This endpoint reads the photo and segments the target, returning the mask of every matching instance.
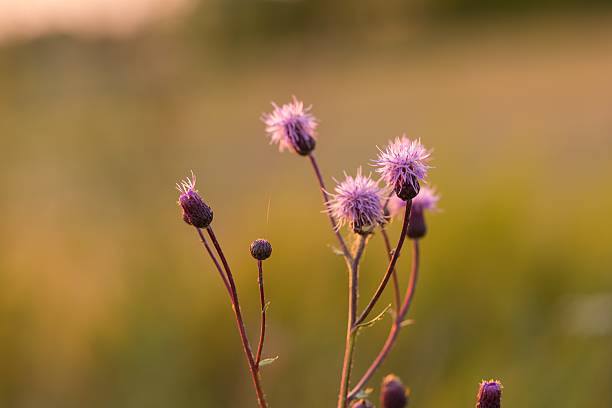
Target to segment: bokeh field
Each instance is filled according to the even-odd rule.
[[[285,37],[282,24],[270,32],[245,23],[249,15],[227,8],[237,30],[209,30],[205,8],[122,38],[58,34],[3,42],[0,51],[0,407],[117,408],[252,407],[255,401],[229,304],[218,278],[193,231],[181,221],[174,183],[194,170],[200,191],[215,211],[214,225],[235,270],[250,334],[256,339],[259,319],[255,264],[247,250],[253,238],[267,237],[275,248],[266,270],[270,309],[266,355],[280,358],[263,371],[264,384],[272,407],[330,407],[335,403],[345,331],[346,277],[343,262],[331,249],[334,242],[307,159],[279,152],[267,142],[259,117],[271,101],[284,102],[294,94],[311,105],[321,124],[316,152],[328,180],[368,165],[380,145],[405,132],[435,149],[431,181],[441,191],[443,212],[429,216],[429,234],[423,243],[423,270],[409,325],[372,385],[377,387],[384,373],[395,372],[413,389],[411,407],[471,407],[480,379],[494,377],[504,382],[504,407],[600,408],[612,406],[612,15],[608,11],[548,13],[454,21],[443,19],[411,25],[372,13],[373,22],[358,29],[304,29],[299,24]],[[382,275],[385,255],[379,235],[369,245],[362,271],[362,298],[369,297]],[[389,318],[358,337],[356,372],[362,372],[385,339]],[[406,281],[409,262],[406,256],[399,269]],[[398,222],[390,226],[394,237],[399,233]],[[352,17],[367,20],[366,12]]]

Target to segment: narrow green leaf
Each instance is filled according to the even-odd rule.
[[[334,246],[330,246],[332,251],[335,255],[344,256],[344,252],[342,251],[338,248]]]
[[[380,320],[382,320],[384,316],[391,307],[391,303],[382,310],[382,312],[372,319],[366,322],[362,323],[357,326],[357,328],[365,328],[370,327]]]
[[[406,319],[400,323],[400,327],[405,327],[413,324],[416,322],[412,319]]]
[[[275,356],[277,357],[262,359],[259,363],[259,367],[263,367],[271,364],[275,362],[279,357],[280,356]]]
[[[367,399],[373,393],[374,389],[372,388],[368,388],[366,389],[362,389],[355,395],[355,399]]]

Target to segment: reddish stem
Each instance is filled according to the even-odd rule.
[[[255,361],[256,366],[259,368],[265,337],[266,323],[266,309],[264,289],[263,272],[263,264],[261,260],[257,260],[258,268],[258,283],[260,295],[261,309],[261,316],[260,335]]]
[[[220,275],[227,290],[231,297],[231,290],[227,278],[216,257],[212,251],[200,228],[195,227],[204,246],[207,251]]]
[[[409,285],[407,289],[404,301],[385,342],[381,350],[376,358],[349,394],[348,400],[354,399],[356,395],[366,384],[376,371],[382,364],[391,350],[401,329],[403,321],[411,305],[414,295],[417,281],[420,258],[419,251],[419,244],[418,240],[413,240],[413,250],[412,269],[410,277]]]
[[[251,375],[255,389],[260,408],[267,408],[267,404],[260,380],[258,367],[255,363],[250,344],[247,336],[244,322],[241,311],[236,287],[230,267],[211,226],[208,226],[207,231],[216,250],[221,260],[227,275],[231,293],[230,295],[244,352],[247,358]]]
[[[397,269],[393,268],[392,274],[394,294],[394,300],[396,312],[396,316],[399,313],[401,298],[399,283],[396,270]],[[384,242],[386,251],[388,256],[390,262],[392,258],[392,251],[390,241],[386,230],[384,226],[381,226],[381,233],[383,237]]]
[[[370,301],[360,316],[355,323],[356,326],[363,322],[367,317],[376,304],[383,292],[391,276],[398,258],[406,236],[412,201],[410,199],[406,204],[402,229],[398,242],[398,243],[392,256],[386,272],[375,293]]]
[[[339,231],[337,222],[330,210],[328,202],[329,202],[329,198],[321,172],[313,153],[310,153],[308,156],[312,165],[314,171],[316,175],[322,194],[325,206],[334,232],[337,238],[344,256],[349,261],[353,258],[342,236]]]
[[[357,314],[358,298],[358,288],[359,266],[361,258],[364,252],[367,241],[367,236],[360,235],[358,245],[349,267],[349,301],[346,338],[345,349],[338,402],[338,408],[345,408],[348,401],[347,399],[350,383],[350,378],[352,366],[356,335],[355,326],[355,322]]]

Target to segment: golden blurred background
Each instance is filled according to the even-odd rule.
[[[174,183],[195,170],[200,191],[215,211],[215,227],[235,269],[250,334],[255,339],[258,328],[256,267],[247,250],[253,238],[268,237],[275,251],[266,265],[267,292],[271,301],[266,356],[281,356],[262,373],[272,407],[323,407],[335,404],[344,338],[346,277],[342,261],[329,249],[334,242],[308,162],[299,156],[278,153],[267,141],[259,117],[274,101],[284,103],[294,94],[308,103],[322,123],[316,152],[328,180],[367,165],[386,141],[405,132],[435,150],[431,182],[441,191],[443,212],[429,216],[429,234],[423,243],[423,271],[410,317],[414,320],[371,385],[377,387],[384,373],[395,372],[413,389],[411,407],[471,407],[481,378],[499,377],[505,385],[504,407],[590,408],[612,406],[612,159],[612,10],[609,1],[532,1],[436,0],[428,1],[218,0],[198,1],[160,0],[88,1],[0,0],[0,210],[0,407],[248,407],[256,404],[226,295],[194,232],[181,221]],[[372,241],[364,259],[362,297],[372,292],[383,272],[385,253],[379,236]],[[356,372],[363,372],[387,335],[388,319],[359,337]],[[399,265],[407,278],[407,259]]]

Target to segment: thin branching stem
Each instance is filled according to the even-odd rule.
[[[415,239],[413,242],[413,250],[412,265],[409,283],[406,292],[404,300],[400,309],[391,328],[388,336],[381,350],[373,362],[349,394],[348,401],[352,400],[364,387],[385,360],[394,345],[403,324],[405,316],[409,310],[413,300],[418,277],[420,260],[419,245],[419,241]]]
[[[226,276],[219,262],[214,254],[200,228],[195,227],[199,236],[206,250],[214,263],[227,290],[231,297],[231,290]]]
[[[329,206],[329,195],[326,189],[324,180],[319,166],[313,152],[308,155],[314,171],[318,181],[322,194],[327,213],[331,223],[333,232],[334,232],[340,245],[342,253],[347,261],[348,262],[352,261],[352,256],[339,230],[337,221],[331,212]]]
[[[226,258],[214,233],[212,227],[208,226],[207,231],[209,236],[220,258],[226,272],[231,293],[230,295],[236,320],[244,352],[248,362],[251,375],[254,385],[258,402],[260,408],[267,408],[267,404],[261,384],[258,367],[255,362],[250,344],[247,335],[243,317],[241,311],[236,287],[232,273]]]
[[[393,268],[392,273],[392,280],[394,292],[394,298],[396,316],[399,313],[401,298],[399,282],[397,275],[396,268]],[[381,235],[382,235],[389,261],[391,261],[393,253],[388,235],[385,226],[381,224]]]
[[[345,408],[347,403],[347,396],[350,384],[350,375],[352,367],[355,342],[356,337],[355,324],[357,315],[358,299],[358,289],[359,265],[364,252],[368,237],[367,235],[360,235],[358,241],[356,250],[349,265],[349,302],[347,328],[345,348],[338,403],[338,408]]]
[[[402,230],[396,247],[394,251],[385,274],[373,296],[355,323],[357,325],[364,322],[367,317],[376,304],[383,292],[393,272],[406,236],[410,214],[412,201],[410,199],[406,204],[404,215]]]
[[[258,269],[258,282],[260,298],[261,308],[260,336],[255,359],[255,365],[259,368],[265,337],[266,323],[266,307],[264,287],[263,274],[263,262],[260,260],[257,261]]]

